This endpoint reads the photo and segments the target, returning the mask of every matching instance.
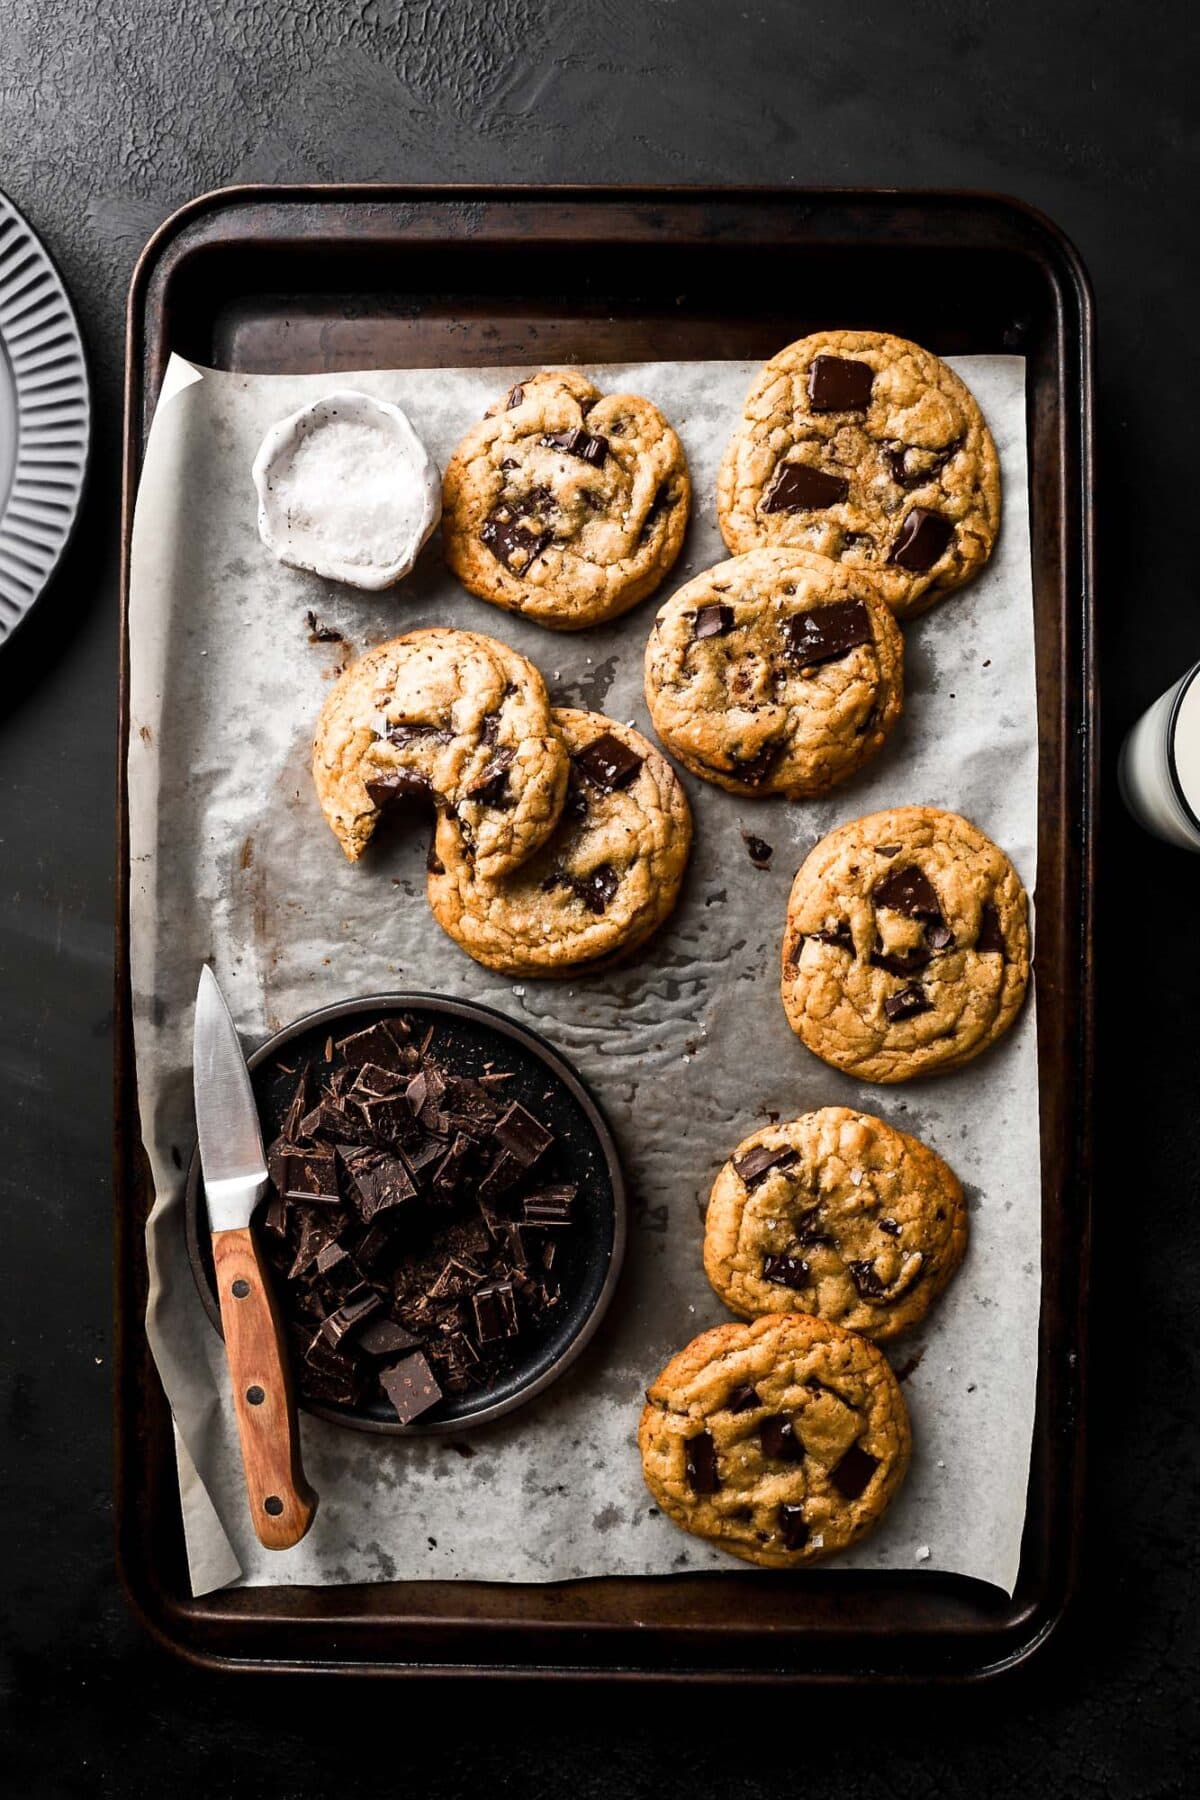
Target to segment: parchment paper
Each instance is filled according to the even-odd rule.
[[[727,1317],[701,1272],[701,1208],[718,1166],[742,1137],[767,1119],[834,1102],[859,1106],[919,1135],[949,1159],[970,1193],[972,1240],[966,1265],[923,1328],[900,1347],[917,1446],[910,1477],[880,1530],[841,1564],[959,1571],[1012,1591],[1024,1516],[1034,1402],[1040,1281],[1040,1192],[1034,1007],[999,1047],[961,1072],[892,1089],[859,1085],[813,1058],[787,1028],[777,989],[778,952],[790,879],[810,846],[835,824],[886,805],[921,802],[962,811],[1009,851],[1031,892],[1035,873],[1037,748],[1022,359],[958,360],[1001,448],[1005,519],[997,553],[981,578],[906,630],[906,716],[888,747],[864,773],[820,802],[745,801],[685,776],[696,815],[696,847],[682,902],[666,929],[626,968],[581,981],[516,983],[475,966],[436,926],[423,898],[424,820],[348,866],[321,817],[308,770],[312,726],[335,670],[369,644],[420,624],[451,623],[501,636],[540,665],[558,702],[599,709],[648,731],[641,667],[654,599],[608,627],[556,635],[466,595],[442,567],[435,538],[411,578],[390,594],[365,595],[277,566],[257,539],[250,462],[270,423],[333,385],[331,378],[240,377],[172,363],[152,429],[136,513],[132,564],[130,802],[133,1001],[142,1128],[158,1199],[146,1232],[152,1280],[147,1329],[175,1418],[190,1569],[197,1594],[228,1583],[341,1583],[421,1577],[528,1581],[738,1567],[658,1517],[643,1486],[634,1438],[644,1385],[693,1334]],[[259,1548],[248,1519],[222,1347],[202,1311],[185,1254],[182,1194],[194,1133],[190,1087],[191,1012],[200,963],[211,959],[248,1046],[305,1010],[342,997],[411,986],[480,999],[533,1024],[578,1065],[601,1099],[621,1142],[635,1200],[626,1272],[609,1320],[579,1365],[547,1396],[471,1438],[469,1458],[452,1443],[382,1440],[302,1417],[304,1463],[323,1503],[309,1538],[283,1555]],[[712,507],[717,464],[754,369],[749,363],[715,362],[598,368],[599,384],[652,397],[681,433],[697,495],[685,553],[663,592],[724,555]],[[336,380],[404,405],[438,462],[522,369],[366,372]],[[306,609],[345,632],[345,644],[310,645]],[[743,829],[775,846],[768,872],[750,864]]]

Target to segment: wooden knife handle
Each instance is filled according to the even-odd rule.
[[[249,1227],[215,1232],[211,1238],[227,1357],[230,1369],[250,1511],[259,1541],[269,1549],[288,1549],[304,1537],[315,1515],[318,1499],[305,1480],[301,1462],[297,1418],[281,1324],[267,1272]]]

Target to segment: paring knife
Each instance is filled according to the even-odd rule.
[[[225,1345],[231,1376],[249,1504],[258,1539],[269,1549],[286,1549],[303,1539],[315,1515],[318,1499],[305,1480],[301,1463],[297,1420],[283,1333],[266,1268],[250,1229],[251,1216],[267,1185],[268,1177],[257,1108],[237,1031],[211,968],[205,965],[200,976],[194,1023],[194,1096],[200,1151]]]

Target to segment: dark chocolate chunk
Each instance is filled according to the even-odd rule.
[[[334,1219],[326,1213],[325,1218],[319,1217],[316,1211],[305,1208],[302,1212],[300,1232],[293,1260],[287,1270],[287,1278],[294,1281],[306,1275],[312,1268],[320,1252],[333,1241],[333,1229]]]
[[[432,788],[428,778],[418,771],[399,768],[368,777],[365,784],[368,796],[379,809],[383,810],[409,799],[426,800],[432,795]]]
[[[784,1170],[798,1161],[797,1151],[787,1146],[775,1148],[765,1145],[758,1145],[733,1162],[734,1171],[748,1188],[756,1187],[772,1170]]]
[[[601,436],[591,434],[580,427],[559,432],[546,434],[541,439],[542,444],[577,457],[595,467],[601,467],[607,458],[609,447],[607,440]]]
[[[480,540],[509,571],[519,576],[525,573],[550,542],[553,534],[550,530],[535,531],[523,523],[524,511],[519,511],[513,506],[502,501],[488,516],[479,532]]]
[[[849,492],[849,482],[845,477],[832,474],[803,462],[789,462],[779,466],[773,484],[764,497],[761,506],[762,513],[792,512],[825,509],[846,499]]]
[[[482,804],[494,806],[501,804],[508,796],[508,772],[516,754],[511,748],[501,748],[488,762],[477,781],[467,792],[467,797]]]
[[[710,604],[696,610],[692,618],[692,635],[694,640],[703,640],[711,637],[725,635],[734,627],[734,610],[726,604]]]
[[[863,1298],[868,1300],[882,1298],[885,1290],[873,1263],[868,1260],[850,1260],[846,1265],[858,1294]]]
[[[500,1281],[488,1287],[479,1289],[472,1297],[472,1306],[477,1337],[481,1345],[516,1337],[520,1332],[520,1322],[511,1281]]]
[[[885,454],[892,477],[897,484],[907,489],[918,487],[934,478],[961,446],[961,439],[957,438],[939,450],[894,443],[887,444]]]
[[[562,1184],[557,1186],[545,1188],[525,1196],[522,1202],[522,1219],[525,1224],[543,1227],[565,1227],[571,1223],[572,1211],[577,1192],[575,1185]]]
[[[1003,932],[998,911],[994,905],[986,901],[981,909],[979,930],[975,945],[976,953],[981,954],[997,953],[1003,956],[1006,950]]]
[[[609,863],[602,863],[586,875],[572,878],[570,884],[589,912],[602,916],[618,890],[621,878]]]
[[[805,1519],[803,1506],[798,1504],[782,1503],[778,1510],[779,1529],[786,1548],[791,1551],[797,1551],[805,1547],[809,1535],[809,1527]]]
[[[360,1120],[354,1116],[338,1101],[323,1098],[301,1122],[301,1135],[309,1139],[328,1138],[340,1143],[354,1143],[361,1140],[362,1128]]]
[[[580,750],[573,759],[576,768],[596,787],[604,792],[614,792],[631,784],[636,779],[644,760],[612,733],[605,733]]]
[[[845,1499],[854,1500],[860,1497],[866,1490],[878,1465],[878,1460],[862,1450],[858,1444],[853,1444],[838,1463],[830,1472],[830,1480]]]
[[[765,1281],[785,1286],[794,1290],[801,1290],[809,1285],[809,1264],[804,1260],[790,1255],[777,1253],[765,1256],[763,1263],[763,1277]]]
[[[917,919],[940,920],[943,916],[936,892],[922,870],[913,864],[891,867],[875,883],[870,895],[876,906],[899,912],[907,917]]]
[[[354,1342],[356,1348],[371,1356],[380,1357],[395,1355],[419,1347],[420,1341],[395,1321],[385,1317],[381,1318],[370,1318],[355,1335]]]
[[[541,1157],[554,1141],[554,1135],[541,1122],[518,1103],[514,1102],[497,1123],[494,1133],[497,1143],[524,1167],[529,1167]]]
[[[287,1142],[293,1142],[301,1132],[301,1123],[306,1114],[311,1111],[314,1097],[310,1065],[306,1065],[301,1072],[280,1126],[280,1138]]]
[[[922,573],[928,571],[941,557],[953,539],[955,530],[954,523],[942,515],[920,507],[913,507],[906,516],[889,555],[890,562],[911,572]]]
[[[521,405],[524,399],[524,387],[518,383],[509,391],[505,401],[505,410],[512,410]]]
[[[791,615],[786,622],[788,656],[805,667],[820,664],[845,656],[854,648],[874,641],[867,606],[861,600],[840,601]]]
[[[397,1017],[387,1022],[380,1022],[339,1040],[336,1047],[348,1067],[357,1068],[370,1064],[386,1070],[399,1072],[405,1068],[406,1049],[402,1042],[408,1035],[408,1027]]]
[[[376,1291],[367,1289],[361,1296],[345,1302],[325,1319],[320,1327],[321,1333],[329,1345],[335,1349],[340,1348],[344,1340],[376,1312],[382,1308],[382,1298]]]
[[[898,854],[902,847],[900,844],[887,844],[877,846],[877,854],[891,858]]]
[[[299,1377],[301,1388],[314,1398],[350,1406],[356,1405],[361,1397],[363,1383],[352,1357],[334,1348],[319,1328],[304,1349]]]
[[[954,935],[943,919],[929,925],[926,931],[926,940],[931,949],[935,951],[943,951],[953,948],[955,944]]]
[[[395,1257],[395,1240],[393,1232],[394,1221],[385,1214],[383,1219],[372,1223],[353,1245],[353,1257],[362,1269],[372,1269]]]
[[[840,922],[836,926],[805,934],[815,941],[821,942],[854,953],[854,942],[848,922]]]
[[[757,1389],[752,1384],[740,1384],[728,1394],[725,1404],[727,1409],[735,1414],[756,1408],[761,1402]]]
[[[685,1464],[687,1481],[692,1491],[698,1494],[711,1494],[716,1492],[720,1485],[715,1442],[706,1430],[685,1440]]]
[[[403,748],[418,742],[427,742],[441,745],[451,743],[454,734],[452,730],[426,722],[414,722],[403,719],[386,724],[386,737],[392,745]]]
[[[932,1004],[919,984],[911,984],[884,1000],[884,1012],[889,1021],[896,1022],[921,1014],[932,1009]]]
[[[286,1180],[282,1191],[284,1199],[291,1203],[329,1205],[337,1206],[341,1199],[337,1179],[334,1151],[331,1147],[317,1146],[292,1154],[286,1158]]]
[[[891,952],[873,951],[869,959],[872,965],[902,977],[917,973],[932,960],[932,952],[924,946],[914,946],[910,948]]]
[[[386,1068],[374,1063],[364,1063],[358,1070],[350,1090],[351,1096],[370,1101],[382,1099],[394,1099],[404,1092],[407,1085],[408,1075],[400,1068]]]
[[[288,1210],[280,1195],[275,1195],[269,1202],[263,1213],[263,1229],[280,1239],[285,1238],[287,1233]]]
[[[821,354],[815,357],[810,367],[808,386],[810,407],[813,412],[864,411],[869,407],[874,378],[874,370],[865,363],[828,354]]]
[[[768,743],[754,756],[743,759],[734,758],[732,772],[735,779],[751,787],[759,786],[767,777],[778,760],[781,753],[781,745],[774,743]]]
[[[902,1234],[902,1226],[892,1217],[881,1217],[877,1222],[880,1230],[891,1236],[898,1237]]]
[[[493,1161],[478,1188],[478,1197],[481,1202],[487,1202],[497,1198],[510,1190],[523,1173],[526,1165],[515,1155],[506,1149],[502,1149]]]
[[[389,1212],[417,1198],[417,1191],[405,1162],[385,1151],[363,1150],[342,1154],[357,1208],[364,1223],[369,1223],[378,1213]]]
[[[471,1139],[463,1133],[458,1132],[446,1152],[433,1171],[431,1183],[433,1193],[440,1198],[449,1199],[455,1197],[464,1169],[473,1149]]]
[[[424,1354],[417,1350],[380,1372],[379,1383],[402,1425],[408,1424],[427,1412],[441,1400],[442,1392]]]
[[[764,1456],[776,1460],[791,1462],[803,1461],[805,1447],[795,1431],[792,1419],[786,1415],[775,1414],[764,1417],[759,1423],[758,1431],[760,1443]]]
[[[762,839],[750,834],[743,832],[743,836],[750,859],[757,868],[764,869],[769,867],[773,854],[773,847]]]

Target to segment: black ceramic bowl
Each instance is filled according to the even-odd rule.
[[[247,1060],[267,1137],[295,1081],[273,1067],[281,1050],[293,1061],[320,1057],[330,1034],[390,1013],[403,1013],[420,1037],[432,1026],[431,1054],[455,1074],[478,1075],[489,1060],[513,1073],[504,1095],[527,1106],[556,1134],[554,1179],[578,1184],[574,1225],[563,1236],[555,1266],[563,1301],[550,1320],[521,1340],[511,1363],[488,1386],[462,1395],[447,1395],[430,1418],[403,1426],[382,1400],[353,1408],[300,1399],[305,1410],[355,1429],[404,1435],[448,1435],[502,1416],[545,1390],[578,1356],[595,1333],[612,1298],[623,1258],[626,1234],[626,1191],[615,1144],[601,1112],[574,1069],[540,1036],[489,1007],[420,993],[375,996],[338,1003],[308,1014],[264,1042]],[[189,1165],[186,1201],[186,1231],[191,1264],[210,1322],[221,1331],[198,1149]]]

